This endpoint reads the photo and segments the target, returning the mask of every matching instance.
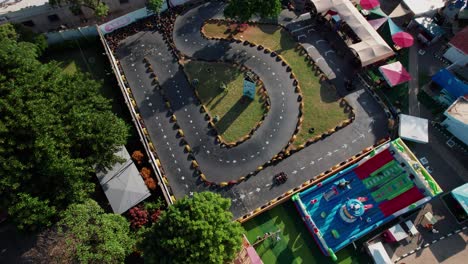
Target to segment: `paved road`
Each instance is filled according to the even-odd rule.
[[[468,252],[467,248],[468,240],[468,233],[466,230],[451,236],[415,253],[397,262],[397,263],[402,264],[406,263],[417,264],[433,264],[437,263],[448,264],[455,264],[466,263],[466,259],[468,258]]]
[[[171,104],[178,122],[185,133],[187,141],[195,151],[195,155],[202,171],[210,180],[218,182],[243,176],[268,160],[284,147],[294,131],[298,112],[297,95],[293,92],[291,80],[286,76],[284,68],[272,58],[255,49],[222,41],[209,41],[202,38],[199,30],[204,19],[218,15],[221,9],[219,3],[208,3],[189,11],[176,20],[174,35],[176,45],[182,52],[199,59],[219,59],[241,62],[251,68],[264,82],[272,103],[271,109],[263,124],[255,133],[253,137],[235,148],[225,149],[214,143],[214,137],[207,127],[207,122],[200,113],[198,104],[181,68],[158,32],[143,31],[127,38],[120,45],[116,53],[119,59],[151,138],[154,143],[173,192],[177,198],[199,191],[215,191],[232,200],[232,211],[237,218],[275,198],[279,195],[297,186],[373,144],[387,135],[385,114],[371,96],[362,90],[346,95],[346,99],[355,110],[356,120],[350,125],[328,137],[298,152],[274,166],[268,167],[250,179],[239,184],[223,188],[215,187],[206,187],[196,176],[190,166],[188,155],[184,151],[168,112],[164,105],[164,99],[153,83],[153,79],[144,66],[143,57],[147,57],[153,66],[163,89]],[[279,186],[273,185],[272,176],[282,170],[290,176],[288,182]],[[339,68],[351,68],[348,64]]]

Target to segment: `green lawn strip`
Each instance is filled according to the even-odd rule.
[[[302,221],[292,202],[289,201],[272,209],[258,216],[243,225],[247,232],[246,235],[252,244],[258,236],[262,236],[267,232],[274,232],[281,229],[281,241],[275,241],[275,237],[266,240],[256,247],[257,252],[262,259],[264,263],[315,263],[319,264],[326,263],[340,263],[344,264],[353,263],[360,263],[357,258],[362,256],[358,254],[354,250],[348,247],[338,252],[338,262],[333,262],[330,257],[323,255]]]
[[[290,66],[298,81],[301,88],[304,102],[304,118],[301,130],[300,130],[294,143],[295,147],[303,144],[310,138],[316,135],[319,135],[334,127],[344,120],[348,118],[348,116],[339,105],[336,91],[324,86],[319,83],[319,77],[315,75],[311,65],[308,65],[305,56],[301,56],[295,49],[296,43],[286,31],[275,25],[261,25],[257,26],[251,26],[244,32],[236,34],[235,37],[243,40],[248,40],[256,44],[261,45],[280,54],[287,62]],[[210,37],[229,37],[228,29],[227,25],[207,23],[204,28],[205,34]],[[314,135],[308,132],[311,127],[315,129]]]
[[[226,142],[234,142],[239,140],[250,132],[262,118],[264,111],[261,99],[256,93],[254,100],[245,99],[241,100],[243,93],[243,73],[239,70],[231,65],[225,63],[194,61],[189,61],[184,68],[190,80],[198,79],[199,83],[196,88],[198,92],[200,99],[207,108],[212,118],[219,115],[219,121],[215,124],[218,132]],[[223,83],[227,86],[227,92],[223,92],[220,88]],[[210,73],[207,69],[211,69]]]

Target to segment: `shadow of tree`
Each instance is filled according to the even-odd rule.
[[[327,103],[331,103],[336,102],[339,98],[338,99],[336,88],[328,83],[328,82],[324,80],[325,81],[321,81],[320,90],[320,95],[321,101]]]
[[[245,110],[250,104],[252,101],[248,99],[242,98],[240,98],[220,120],[216,123],[216,127],[219,133],[220,134],[224,133],[232,124]]]

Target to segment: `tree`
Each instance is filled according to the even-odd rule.
[[[55,206],[49,206],[49,200],[40,200],[36,197],[33,197],[28,194],[24,193],[19,193],[16,200],[15,204],[9,208],[9,213],[16,216],[14,219],[17,226],[20,230],[27,229],[31,231],[35,231],[37,227],[44,226],[49,226],[52,224],[50,220],[56,213]]]
[[[109,9],[109,7],[101,0],[49,0],[49,4],[53,6],[59,6],[63,4],[68,4],[70,5],[70,9],[75,15],[79,15],[81,11],[81,7],[90,8],[88,9],[94,10],[93,11],[97,17],[103,18],[103,17],[107,16]]]
[[[147,8],[157,14],[158,12],[159,14],[161,7],[162,9],[163,1],[165,0],[148,0],[147,3]]]
[[[29,42],[35,44],[36,51],[40,54],[47,48],[48,44],[44,34],[39,34],[35,33],[29,28],[20,24],[14,24],[7,23],[0,26],[0,39],[7,39],[24,42]]]
[[[258,15],[262,18],[276,18],[280,14],[281,10],[281,0],[230,0],[228,5],[225,10],[225,16],[232,18],[236,18],[242,21],[246,21],[250,19],[254,15]]]
[[[135,241],[130,232],[130,225],[128,221],[120,215],[114,214],[106,214],[103,210],[94,200],[88,199],[80,204],[71,204],[62,214],[62,218],[58,223],[59,233],[64,235],[67,245],[65,255],[71,255],[71,257],[80,263],[123,263],[126,256],[131,253],[135,244]]]
[[[0,198],[2,205],[10,208],[12,218],[20,224],[24,215],[18,208],[23,208],[22,201],[30,199],[40,207],[40,211],[30,210],[28,218],[43,217],[52,220],[54,210],[61,211],[70,204],[82,201],[96,188],[92,179],[95,173],[95,168],[109,168],[118,158],[113,154],[125,143],[128,136],[128,128],[125,122],[112,113],[110,101],[104,98],[99,91],[101,84],[82,73],[72,74],[64,74],[57,63],[42,64],[38,59],[41,50],[33,43],[21,41],[16,32],[11,30],[11,25],[0,25]],[[34,223],[23,221],[24,225],[33,224],[38,226],[49,223],[45,219]],[[21,193],[28,196],[17,196]]]
[[[196,193],[190,198],[184,198],[179,200],[160,215],[160,218],[145,235],[145,239],[141,246],[143,248],[145,263],[227,263],[233,260],[241,248],[243,228],[241,227],[240,223],[232,221],[233,214],[229,212],[230,204],[230,200],[223,198],[218,194],[207,192]]]

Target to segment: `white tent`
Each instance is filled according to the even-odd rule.
[[[123,147],[115,154],[125,160],[123,163],[116,163],[110,170],[97,172],[96,174],[114,212],[115,213],[122,214],[132,207],[144,200],[151,195],[142,178],[139,173],[139,172],[125,147]]]
[[[309,0],[315,5],[317,12],[321,13],[330,10],[336,11],[340,15],[341,19],[345,21],[354,32],[361,40],[361,42],[350,45],[349,47],[357,52],[361,61],[361,66],[366,66],[385,59],[395,54],[392,49],[361,14],[349,0]]]
[[[381,242],[377,242],[379,243],[372,244],[368,246],[368,249],[371,256],[375,264],[391,264],[393,263],[387,253]]]
[[[415,16],[427,15],[431,15],[437,11],[437,10],[445,5],[446,0],[403,0],[404,4],[415,14]]]
[[[429,139],[428,134],[428,120],[422,118],[401,114],[400,115],[400,119],[399,134],[401,138],[419,143],[428,143]]]

